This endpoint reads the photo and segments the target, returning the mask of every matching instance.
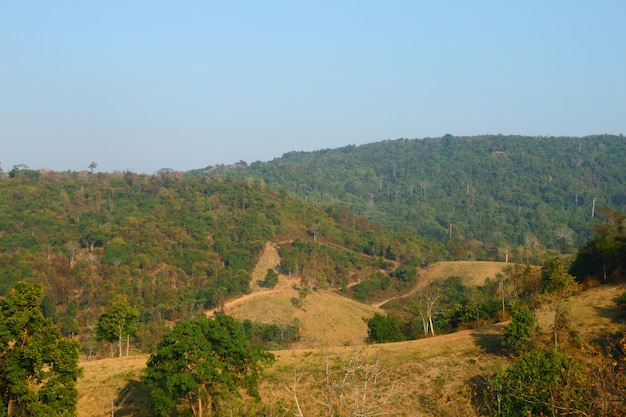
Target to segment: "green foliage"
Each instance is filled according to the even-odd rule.
[[[75,342],[64,340],[49,318],[44,318],[39,306],[43,291],[42,286],[19,281],[0,302],[0,415],[13,416],[76,416],[76,404],[78,397],[76,382],[81,373],[78,367],[79,345]]]
[[[566,354],[553,350],[533,350],[519,357],[508,370],[496,372],[490,379],[487,390],[491,405],[492,415],[506,417],[511,416],[530,415],[534,416],[545,415],[569,415],[580,408],[576,407],[588,400],[577,389],[581,371],[577,363],[569,359]]]
[[[145,378],[151,389],[154,411],[157,416],[168,416],[179,404],[184,404],[196,415],[202,416],[202,410],[215,409],[221,400],[231,395],[239,395],[238,387],[245,387],[252,396],[258,396],[257,387],[262,364],[273,362],[273,355],[258,347],[251,346],[243,331],[242,324],[225,315],[218,315],[213,319],[202,319],[195,321],[180,321],[164,336],[155,353],[148,360]]]
[[[556,293],[562,295],[570,295],[574,290],[575,284],[575,278],[567,272],[567,270],[559,258],[552,258],[544,263],[542,270],[542,292],[547,293]]]
[[[368,326],[368,332],[367,343],[379,343],[396,342],[405,340],[404,336],[401,330],[399,321],[396,317],[389,315],[384,315],[376,313],[373,317],[365,320]]]
[[[295,325],[290,325],[270,324],[256,323],[249,320],[243,320],[243,330],[246,337],[253,346],[261,346],[269,350],[284,349],[291,343],[297,341],[298,337],[298,327]]]
[[[277,272],[272,268],[268,269],[265,277],[263,282],[263,286],[269,288],[273,288],[277,285],[279,280],[279,276]]]
[[[95,330],[96,338],[102,340],[112,343],[118,341],[119,356],[122,357],[122,342],[124,337],[136,332],[136,326],[135,321],[139,314],[137,310],[132,307],[124,297],[118,297],[109,305],[98,319]]]
[[[511,349],[515,352],[520,353],[532,345],[532,338],[537,330],[537,321],[531,311],[525,308],[521,308],[513,314],[512,321],[505,329],[503,344],[503,346]]]
[[[381,259],[362,255],[364,246],[371,241],[381,248],[391,247],[401,263],[419,253],[419,240],[413,235],[395,234],[347,211],[308,204],[283,191],[272,190],[261,181],[198,177],[183,177],[180,173],[160,171],[157,175],[141,175],[130,172],[110,173],[45,172],[38,176],[26,175],[25,168],[19,166],[12,178],[0,177],[0,231],[0,295],[5,294],[17,281],[28,280],[44,283],[44,310],[63,330],[64,334],[86,338],[87,324],[94,323],[115,297],[121,295],[129,299],[140,314],[135,341],[138,346],[155,346],[158,332],[166,322],[201,316],[204,308],[214,308],[250,290],[250,274],[267,241],[282,242],[280,251],[286,255],[281,271],[311,276],[316,287],[339,287],[372,272]],[[77,314],[62,314],[72,300],[78,304]]]
[[[326,204],[338,204],[372,220],[396,228],[408,228],[422,237],[434,240],[448,252],[444,256],[459,259],[482,259],[503,260],[508,255],[511,261],[539,264],[544,247],[556,252],[570,253],[589,237],[593,199],[597,198],[597,207],[605,205],[624,210],[626,199],[623,186],[626,181],[626,172],[622,169],[626,154],[626,143],[622,137],[606,135],[577,138],[534,137],[487,135],[483,136],[391,140],[358,146],[348,152],[345,148],[320,150],[315,152],[292,152],[274,160],[235,167],[215,167],[195,174],[218,173],[223,176],[260,178],[270,186],[285,189],[311,201]],[[433,244],[422,246],[421,262],[436,262],[441,255],[439,251],[430,252]],[[387,245],[363,243],[370,254],[384,254]],[[395,247],[391,254],[401,257]]]
[[[56,314],[56,307],[50,296],[44,296],[41,305],[41,309],[42,313],[45,318],[49,318],[54,321]]]
[[[354,296],[357,300],[365,300],[371,297],[380,290],[384,290],[387,285],[386,278],[390,278],[377,271],[366,279],[353,286],[352,289]]]
[[[363,256],[355,252],[360,244],[347,242],[352,247],[346,247],[317,243],[296,238],[291,245],[284,245],[278,250],[281,257],[281,271],[286,274],[306,275],[312,279],[315,285],[319,285],[322,281],[334,288],[348,282],[349,277],[358,271],[368,268],[374,268],[377,259]]]
[[[602,282],[623,280],[624,273],[626,269],[626,214],[615,211],[607,207],[603,207],[598,210],[600,222],[595,225],[594,237],[580,249],[571,267],[570,272],[580,282],[596,280]]]
[[[303,285],[300,289],[298,293],[298,297],[296,301],[295,305],[297,308],[304,309],[305,303],[307,297],[310,293],[311,291],[309,286],[307,285]]]
[[[471,327],[477,327],[499,320],[501,303],[499,298],[497,282],[487,279],[484,285],[476,286],[468,286],[464,284],[462,278],[451,276],[442,281],[432,283],[427,290],[421,292],[412,297],[408,297],[405,301],[387,304],[385,308],[408,311],[409,314],[401,326],[407,339],[413,339],[428,334],[427,328],[430,326],[429,311],[433,326],[440,333],[447,333]]]

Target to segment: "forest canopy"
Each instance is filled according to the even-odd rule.
[[[229,167],[219,166],[193,171],[187,175],[219,175],[243,178],[248,177],[261,179],[271,186],[290,191],[309,201],[340,206],[390,227],[408,227],[422,237],[436,240],[443,245],[447,256],[453,259],[468,259],[513,260],[517,262],[540,264],[542,252],[547,249],[554,253],[572,253],[589,239],[598,207],[607,206],[622,212],[626,211],[626,171],[622,168],[626,156],[626,142],[622,136],[605,135],[582,137],[533,137],[492,135],[465,137],[446,136],[439,138],[389,140],[370,144],[309,152],[291,152],[270,162],[257,162]]]

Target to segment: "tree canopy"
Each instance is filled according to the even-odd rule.
[[[147,364],[146,379],[151,388],[154,411],[158,416],[167,416],[177,405],[184,404],[192,411],[194,416],[202,417],[206,411],[216,407],[220,400],[230,395],[239,395],[238,387],[246,388],[248,393],[254,397],[258,397],[257,386],[262,364],[273,362],[273,355],[261,348],[250,344],[243,331],[243,325],[227,315],[219,314],[213,319],[208,318],[192,321],[182,321],[177,323],[170,332],[166,334]]]
[[[541,250],[570,253],[590,237],[594,207],[609,206],[622,211],[626,210],[626,194],[622,185],[626,182],[626,172],[622,169],[626,154],[626,142],[622,136],[603,135],[583,137],[533,137],[492,135],[461,137],[447,135],[440,138],[400,139],[312,152],[292,152],[270,161],[232,167],[214,167],[193,172],[198,175],[214,175],[262,178],[268,185],[288,190],[310,201],[339,205],[390,227],[408,227],[421,236],[435,240],[445,246],[446,256],[455,259],[503,260],[508,257],[511,261],[541,263]]]
[[[265,245],[273,241],[285,256],[281,272],[313,276],[319,286],[339,288],[377,269],[380,255],[365,255],[365,248],[392,246],[400,263],[419,257],[423,240],[413,234],[395,233],[345,210],[309,204],[285,192],[272,189],[259,180],[183,177],[181,173],[166,171],[151,176],[132,173],[43,172],[38,176],[27,176],[22,171],[14,177],[0,176],[0,201],[4,203],[0,216],[0,296],[21,279],[44,283],[45,312],[66,334],[85,340],[88,331],[119,294],[139,313],[134,322],[137,328],[131,341],[144,351],[154,350],[166,323],[203,315],[205,309],[219,308],[228,298],[235,298],[249,291],[252,271]],[[101,340],[112,342],[112,332]]]
[[[135,320],[139,314],[128,302],[124,297],[117,297],[105,310],[98,320],[96,326],[95,332],[98,339],[113,343],[117,341],[118,345],[119,357],[123,356],[122,349],[122,344],[124,336],[128,336],[136,330]]]
[[[77,398],[76,381],[80,374],[78,365],[79,347],[76,342],[65,340],[50,320],[44,317],[39,307],[43,290],[43,286],[19,281],[0,301],[0,415],[11,416],[75,416]]]

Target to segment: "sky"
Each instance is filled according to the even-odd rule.
[[[58,171],[82,171],[95,161],[100,172],[127,171],[150,174],[164,168],[182,171],[238,162],[269,161],[291,151],[310,151],[392,139],[495,134],[566,136],[626,133],[626,4],[623,0],[429,1],[325,1],[207,1],[194,0],[20,1],[0,0],[0,161],[5,172],[19,164]]]

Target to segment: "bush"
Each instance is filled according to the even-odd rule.
[[[372,318],[365,320],[368,326],[368,337],[366,341],[369,343],[382,343],[403,341],[405,338],[400,328],[399,321],[396,317],[388,315],[384,315],[376,313]]]
[[[568,415],[574,410],[578,410],[577,400],[585,399],[581,392],[577,392],[580,370],[577,364],[571,360],[563,353],[551,349],[546,351],[534,350],[526,353],[516,360],[510,368],[504,371],[499,371],[494,374],[488,384],[486,394],[492,414],[496,416],[547,415],[559,415],[566,410]]]
[[[532,344],[531,336],[538,330],[536,318],[533,315],[528,309],[523,308],[514,313],[511,323],[506,327],[503,342],[503,346],[509,348],[518,353],[519,353]]]

